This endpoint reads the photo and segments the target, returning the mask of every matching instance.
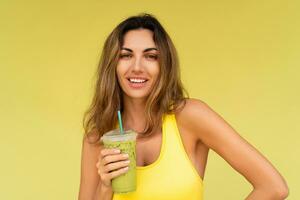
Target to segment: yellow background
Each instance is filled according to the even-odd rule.
[[[89,103],[92,93],[93,76],[96,69],[104,39],[119,22],[129,16],[144,12],[148,12],[157,16],[171,36],[178,50],[181,63],[183,81],[191,97],[202,99],[221,115],[245,138],[269,159],[287,180],[290,190],[289,199],[300,199],[299,184],[300,155],[299,129],[300,43],[300,4],[298,0],[266,1],[257,0],[251,1],[160,1],[156,0],[150,1],[65,1],[24,1],[0,0],[0,113],[0,134],[0,200],[26,200],[58,200],[77,199],[79,185],[82,127],[82,116]],[[205,199],[244,199],[252,189],[251,185],[214,152],[210,151],[205,178]]]

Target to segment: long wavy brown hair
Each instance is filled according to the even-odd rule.
[[[149,136],[162,126],[162,115],[172,113],[184,107],[186,98],[188,98],[188,93],[183,87],[180,77],[179,63],[177,53],[174,45],[169,36],[158,20],[153,15],[144,13],[139,15],[130,17],[121,22],[109,35],[105,42],[96,74],[97,78],[94,95],[91,104],[84,114],[83,120],[84,136],[92,136],[98,138],[90,143],[99,143],[102,135],[106,132],[116,128],[117,120],[117,110],[123,111],[123,92],[118,82],[116,71],[124,36],[128,31],[138,29],[147,29],[153,32],[153,39],[159,51],[159,59],[160,73],[158,79],[148,97],[146,103],[145,115],[147,123],[143,133],[139,134],[143,137]]]

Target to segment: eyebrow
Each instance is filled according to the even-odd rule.
[[[143,52],[147,52],[153,50],[159,51],[158,50],[157,48],[145,48],[147,49],[143,50]],[[121,50],[126,50],[130,52],[132,52],[134,51],[130,49],[125,47],[122,47]]]

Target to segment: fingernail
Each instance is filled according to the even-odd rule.
[[[116,153],[120,153],[120,150],[119,149],[115,149],[114,152]]]

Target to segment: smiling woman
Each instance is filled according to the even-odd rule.
[[[93,100],[84,117],[85,135],[83,139],[82,154],[81,177],[79,196],[79,200],[92,200],[96,199],[107,200],[146,200],[150,199],[177,200],[185,199],[194,200],[202,200],[204,189],[204,176],[209,149],[213,150],[223,158],[238,172],[247,179],[254,189],[246,199],[250,200],[259,199],[269,200],[284,199],[288,196],[288,188],[286,182],[280,174],[266,158],[244,139],[219,115],[204,102],[196,99],[190,99],[182,86],[176,50],[169,36],[155,17],[147,14],[130,17],[122,22],[114,29],[105,42],[98,70],[98,77]],[[113,193],[111,180],[127,173],[129,164],[128,157],[116,149],[105,149],[99,140],[104,133],[116,128],[118,108],[122,111],[124,130],[131,129],[138,133],[136,144],[136,190],[128,193]]]

